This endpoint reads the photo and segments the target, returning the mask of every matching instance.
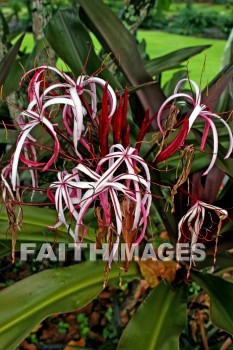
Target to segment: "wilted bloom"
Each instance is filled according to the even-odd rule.
[[[15,199],[14,196],[14,194],[7,180],[8,177],[11,181],[12,164],[10,163],[2,169],[1,176],[2,186],[1,184],[2,190],[2,198],[3,202],[6,202],[8,197],[13,200]],[[16,178],[16,180],[19,185],[19,177],[17,173]]]
[[[212,229],[212,225],[216,223],[214,219],[217,218],[218,220],[218,225],[216,237],[216,249],[217,247],[217,240],[221,229],[222,221],[227,218],[228,212],[222,208],[196,200],[195,204],[193,205],[181,219],[178,225],[178,231],[179,235],[177,241],[186,240],[190,241],[191,247],[191,251],[194,249],[195,245],[198,241],[208,239],[209,233]],[[211,223],[206,228],[204,225],[205,219]],[[190,267],[193,262],[195,264],[191,256],[190,261]],[[215,253],[216,256],[216,250]]]
[[[218,152],[218,132],[214,122],[214,120],[220,121],[226,128],[228,132],[230,141],[228,151],[225,157],[226,159],[231,155],[233,147],[233,138],[231,130],[228,124],[221,117],[214,113],[210,111],[207,105],[201,103],[201,94],[199,88],[195,82],[191,80],[187,79],[183,79],[179,81],[174,90],[174,94],[168,98],[162,105],[158,113],[157,120],[158,126],[161,132],[165,134],[161,124],[161,118],[164,111],[169,106],[170,102],[174,100],[179,108],[183,107],[187,107],[191,108],[191,114],[187,117],[185,117],[182,123],[182,127],[179,133],[167,148],[166,148],[160,153],[156,159],[156,163],[162,161],[168,158],[183,145],[186,137],[190,131],[194,123],[198,119],[204,121],[204,130],[200,149],[203,150],[205,146],[208,135],[210,129],[212,130],[213,140],[213,154],[212,159],[207,169],[203,175],[207,174],[213,166],[216,160]],[[187,81],[188,83],[194,87],[194,98],[191,94],[179,92],[180,86]]]

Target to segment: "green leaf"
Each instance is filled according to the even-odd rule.
[[[4,129],[0,129],[0,139],[2,144],[9,144],[13,143],[16,139],[16,137],[15,130],[7,129],[7,131]]]
[[[97,296],[102,290],[104,274],[104,265],[102,261],[96,261],[94,262],[86,262],[78,264],[65,268],[60,268],[44,271],[29,277],[3,290],[0,294],[1,313],[0,326],[0,343],[2,349],[14,350],[19,343],[23,340],[38,323],[51,314],[69,312],[81,308]],[[119,270],[114,266],[109,273],[109,281],[119,280]],[[137,267],[132,264],[128,273],[123,276],[129,279],[136,277],[138,273]]]
[[[90,35],[81,22],[77,14],[67,10],[68,11],[58,11],[56,15],[50,20],[45,30],[45,35],[49,43],[54,50],[71,69],[73,73],[77,76],[84,72],[89,75],[91,75],[97,71],[102,67],[102,63],[95,53]],[[113,88],[120,87],[119,83],[114,78],[110,71],[105,68],[101,74],[101,76],[111,84]]]
[[[18,53],[20,47],[24,37],[24,33],[11,48],[4,58],[1,60],[0,65],[0,86],[2,86],[5,82],[12,68],[13,63],[14,63]]]
[[[171,0],[157,0],[156,3],[156,9],[159,15],[160,14],[165,10],[168,10],[171,4]]]
[[[3,37],[1,39],[2,41],[6,39],[5,37],[8,36],[9,32],[9,28],[8,23],[1,10],[0,11],[0,21],[1,29],[3,32]],[[22,32],[23,31],[19,32],[22,33]]]
[[[5,241],[1,242],[0,240],[0,258],[1,258],[7,255],[11,252],[12,248],[11,246],[11,242]]]
[[[229,333],[233,335],[233,297],[232,299],[233,291],[233,284],[219,277],[208,274],[203,274],[199,272],[193,272],[191,275],[192,279],[197,283],[209,294],[210,298],[210,316],[213,323],[219,328],[224,330]]]
[[[174,68],[179,66],[181,62],[185,61],[191,57],[209,48],[211,46],[209,45],[203,45],[201,46],[195,46],[183,48],[169,53],[163,56],[155,58],[149,61],[145,66],[146,69],[151,76],[154,76],[161,73],[166,70]]]
[[[142,61],[135,39],[129,31],[125,27],[120,20],[102,0],[78,0],[79,3],[84,12],[83,15],[81,10],[81,19],[85,21],[85,23],[94,33],[107,52],[112,52],[113,56],[131,86],[140,85],[148,82],[152,80],[150,75],[147,72]],[[144,117],[143,111],[149,109],[152,114],[156,113],[165,99],[165,97],[158,83],[155,84],[144,89],[136,92],[138,98],[143,109],[140,114],[138,103],[137,106],[137,116]]]
[[[164,92],[166,96],[169,96],[173,94],[174,92],[175,86],[176,86],[178,81],[182,79],[187,77],[187,70],[180,70],[176,72],[172,75],[172,76],[170,80],[164,84],[163,89]]]
[[[233,255],[232,253],[224,252],[225,253],[221,253],[217,254],[216,259],[216,264],[214,264],[214,254],[206,256],[205,260],[201,261],[197,263],[198,269],[202,269],[202,268],[215,266],[221,270],[227,268],[232,268],[233,264]]]
[[[33,50],[30,54],[25,55],[19,59],[16,60],[12,66],[12,68],[8,76],[4,85],[3,92],[4,97],[6,97],[15,90],[19,87],[19,83],[21,79],[26,71],[33,68],[35,64],[35,61],[36,57],[41,50],[44,50],[44,40],[42,39],[38,40]]]
[[[21,242],[61,242],[73,242],[70,236],[64,227],[53,230],[47,227],[50,226],[54,226],[57,221],[57,215],[56,211],[46,208],[41,208],[30,206],[23,206],[23,225],[21,230],[18,229],[17,240]],[[2,210],[0,213],[0,241],[4,242],[11,239],[10,230],[7,235],[8,227],[8,217],[5,211]],[[89,226],[86,236],[86,241],[95,241],[95,230]]]
[[[186,301],[187,303],[186,289],[184,285],[173,291],[168,285],[163,282],[161,282],[149,295],[142,304],[135,315],[129,323],[122,336],[118,345],[117,350],[124,350],[128,349],[141,350],[147,349],[148,350],[179,350],[179,336],[181,332],[186,326]]]

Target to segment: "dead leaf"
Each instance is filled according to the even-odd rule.
[[[101,208],[99,207],[98,206],[95,210],[95,212],[98,224],[98,232],[96,240],[96,247],[97,249],[101,248],[102,243],[107,235],[108,231],[108,227],[106,225],[103,221],[101,213]]]
[[[89,322],[90,328],[99,324],[100,316],[100,314],[99,313],[94,311],[90,316]]]
[[[85,340],[86,339],[82,338],[81,339],[77,341],[71,340],[64,349],[65,350],[75,350],[81,347],[82,348],[86,347],[85,346]]]
[[[33,344],[28,343],[27,340],[24,340],[21,344],[22,349],[27,350],[37,350],[36,346]]]
[[[134,221],[134,219],[135,203],[131,202],[130,203],[128,208],[127,203],[127,202],[128,201],[124,200],[121,205],[122,212],[123,216],[122,225],[122,232],[123,238],[129,249],[130,249],[132,245],[136,240],[137,233],[138,231],[137,229],[133,230],[132,229]],[[125,271],[127,271],[129,267],[130,263],[127,256],[125,261],[124,266]]]
[[[187,145],[182,152],[182,165],[181,172],[178,179],[176,184],[173,187],[171,191],[171,200],[173,204],[174,202],[174,197],[177,193],[178,189],[182,184],[186,182],[190,173],[192,166],[194,158],[194,146],[192,145]],[[172,211],[174,211],[174,208],[172,208]]]
[[[138,262],[141,272],[144,277],[148,283],[152,288],[156,287],[159,283],[161,279],[165,279],[170,283],[174,281],[176,274],[178,264],[174,261],[161,261],[149,259],[144,261],[140,260]]]

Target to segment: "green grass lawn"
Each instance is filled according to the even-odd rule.
[[[221,58],[225,44],[224,40],[207,39],[187,36],[183,36],[157,31],[150,31],[140,30],[138,33],[138,39],[141,40],[145,38],[147,45],[147,51],[151,58],[157,57],[184,47],[203,45],[212,45],[212,47],[200,54],[195,56],[189,60],[188,66],[190,78],[198,82],[199,83],[206,58],[205,70],[202,79],[202,85],[204,85],[212,79],[218,72],[220,68]],[[33,38],[32,34],[26,34],[21,48],[28,52],[32,51],[33,43]],[[167,81],[172,75],[175,70],[170,70],[163,74],[163,82]],[[58,64],[60,68],[66,68],[60,60]],[[100,47],[97,41],[95,39],[94,45],[97,49]],[[188,63],[184,63],[185,67]]]
[[[156,31],[149,31],[141,30],[138,34],[138,39],[140,40],[144,38],[147,43],[147,51],[151,58],[158,57],[181,48],[190,46],[209,45],[213,45],[209,49],[195,56],[189,60],[188,66],[190,78],[198,82],[199,84],[202,71],[204,68],[204,63],[206,59],[205,70],[202,79],[202,85],[204,85],[210,81],[219,71],[221,62],[221,58],[226,42],[223,40],[219,40],[177,35],[164,32]],[[175,70],[171,70],[164,73],[163,81],[167,81],[171,77]]]

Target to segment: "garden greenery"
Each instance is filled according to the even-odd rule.
[[[34,52],[23,56],[19,49],[22,38],[12,47],[1,63],[2,100],[17,109],[17,118],[8,118],[2,122],[5,148],[1,160],[1,244],[11,248],[13,261],[21,242],[44,242],[45,236],[52,242],[69,242],[70,237],[78,250],[82,242],[95,242],[97,249],[107,243],[109,255],[108,263],[86,261],[37,273],[1,291],[0,342],[4,349],[15,349],[37,324],[51,314],[76,310],[95,298],[106,284],[120,283],[142,277],[136,261],[114,259],[123,242],[129,249],[136,246],[142,249],[148,241],[157,249],[156,240],[162,231],[166,231],[167,241],[175,247],[179,243],[190,243],[189,261],[174,260],[175,269],[153,288],[124,331],[117,346],[119,350],[131,347],[137,349],[185,349],[180,334],[185,332],[187,321],[188,289],[198,284],[210,297],[210,316],[214,325],[232,335],[233,331],[232,298],[233,284],[224,277],[224,269],[232,266],[232,211],[233,163],[232,155],[233,141],[231,116],[233,64],[229,54],[227,65],[203,91],[194,81],[176,72],[175,81],[166,97],[158,80],[152,80],[168,69],[179,66],[184,61],[205,49],[207,47],[191,47],[176,51],[160,59],[150,61],[144,65],[134,37],[109,7],[100,0],[78,0],[79,7],[71,11],[57,11],[44,30],[45,40],[69,68],[65,73],[48,60],[41,65],[34,65],[37,54],[46,47],[38,41]],[[192,253],[197,242],[205,245],[207,258],[199,264],[194,261]],[[19,91],[27,95],[23,105],[10,100],[11,93],[19,86]],[[103,48],[101,59],[93,48],[90,31],[97,37]],[[18,61],[25,67],[25,74],[19,76]],[[232,51],[232,43],[227,47]]]

